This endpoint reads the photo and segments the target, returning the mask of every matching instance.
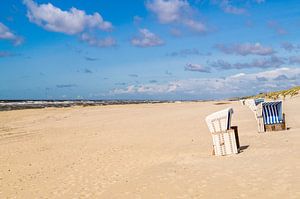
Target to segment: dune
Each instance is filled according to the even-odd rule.
[[[245,106],[241,106],[239,102],[224,101],[220,102],[193,102],[82,107],[33,109],[0,112],[0,198],[219,198],[300,198],[300,119],[300,96],[295,96],[284,101],[284,109],[289,130],[261,134],[257,134],[256,123],[253,113]],[[232,124],[238,126],[242,152],[236,155],[217,157],[211,155],[212,149],[212,139],[204,120],[206,115],[227,107],[232,107],[234,111]]]

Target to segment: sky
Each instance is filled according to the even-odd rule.
[[[249,95],[289,88],[300,84],[300,0],[144,0],[88,0],[69,1],[65,0],[2,0],[0,4],[0,99],[138,99],[161,100],[197,100],[218,99]]]

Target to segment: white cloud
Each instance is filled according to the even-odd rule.
[[[195,20],[193,16],[196,11],[192,8],[187,0],[149,0],[146,5],[147,8],[156,15],[160,23],[165,24],[175,23],[180,24],[186,26],[195,31],[200,32],[206,32],[207,30],[206,26],[201,22],[197,20]]]
[[[232,64],[222,59],[220,59],[212,63],[209,65],[215,68],[227,70],[232,69],[244,69],[259,68],[263,69],[268,68],[278,68],[282,66],[284,64],[286,64],[286,59],[281,57],[273,56],[271,56],[271,57],[259,59],[254,59],[250,62],[242,62],[244,63],[239,62]]]
[[[248,43],[244,43],[246,44],[235,44],[231,45],[217,44],[215,47],[221,51],[227,54],[236,54],[244,56],[249,55],[258,55],[262,56],[271,55],[275,53],[276,52],[272,49],[274,48],[264,46],[259,43],[253,43],[255,44]]]
[[[197,78],[173,81],[162,84],[152,83],[154,84],[136,85],[131,85],[123,89],[115,89],[110,92],[111,95],[130,94],[151,94],[149,95],[158,94],[167,96],[171,94],[179,94],[179,96],[199,97],[200,98],[208,97],[215,98],[239,96],[255,94],[257,93],[286,88],[300,84],[300,68],[278,68],[278,69],[255,73],[248,73],[250,74],[241,73],[223,78]]]
[[[152,0],[154,1],[150,1],[146,4],[148,9],[150,10],[157,15],[158,18],[161,23],[169,23],[179,21],[182,15],[181,11],[183,11],[189,9],[190,5],[189,4],[186,0]]]
[[[9,40],[13,42],[15,46],[16,45],[20,45],[23,41],[24,40],[20,37],[16,35],[6,26],[2,23],[0,21],[0,39],[7,40]]]
[[[164,43],[162,39],[160,39],[160,37],[151,32],[147,29],[139,29],[139,35],[135,37],[131,40],[131,44],[135,46],[142,47],[150,47],[163,45]]]
[[[281,48],[285,49],[286,51],[291,52],[295,50],[300,49],[300,45],[296,45],[292,43],[288,42],[285,42],[281,43]]]
[[[239,15],[244,14],[247,12],[244,8],[240,8],[232,5],[230,1],[228,0],[211,0],[213,3],[219,5],[222,10],[226,13]]]
[[[88,29],[93,29],[93,28],[102,30],[106,31],[112,29],[112,24],[109,22],[104,20],[100,14],[96,12],[92,15],[85,14],[85,11],[77,9],[73,7],[68,11],[64,11],[54,6],[50,3],[46,4],[41,4],[39,5],[32,0],[24,0],[23,2],[27,7],[27,16],[30,21],[40,26],[49,31],[65,33],[66,34],[72,35],[80,33]]]
[[[85,42],[92,46],[101,47],[111,47],[116,45],[116,40],[114,38],[110,37],[102,38],[104,39],[97,38],[89,34],[85,33],[83,33],[82,35],[81,33],[80,40]]]
[[[193,71],[206,73],[210,73],[210,69],[206,67],[202,66],[204,65],[198,64],[188,64],[185,66],[185,70],[188,71]]]

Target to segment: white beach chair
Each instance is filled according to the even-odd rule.
[[[239,100],[241,104],[241,105],[245,105],[245,100],[243,99],[241,100]]]
[[[256,110],[256,106],[255,101],[254,99],[247,99],[246,102],[247,107],[249,107],[249,109],[253,112],[257,111]]]
[[[212,135],[213,143],[214,154],[217,156],[224,155],[234,154],[238,153],[238,148],[239,146],[237,132],[233,129],[231,129],[231,118],[233,113],[233,109],[232,108],[228,108],[214,113],[206,117],[206,122],[209,129]],[[236,130],[237,131],[237,127]]]
[[[255,115],[256,121],[258,118],[258,107],[259,109],[258,105],[264,102],[264,99],[263,98],[260,98],[256,99],[248,99],[246,100],[246,104],[249,108]]]

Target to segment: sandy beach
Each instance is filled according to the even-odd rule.
[[[107,106],[35,109],[0,112],[0,198],[296,198],[300,198],[300,97],[296,97],[284,101],[284,112],[286,113],[287,125],[290,129],[286,131],[257,134],[255,116],[246,106],[242,106],[239,102],[226,102],[218,104],[214,102],[195,102]],[[212,156],[212,139],[204,120],[206,115],[227,107],[234,107],[233,124],[238,126],[240,141],[243,151],[237,155],[218,157]]]

